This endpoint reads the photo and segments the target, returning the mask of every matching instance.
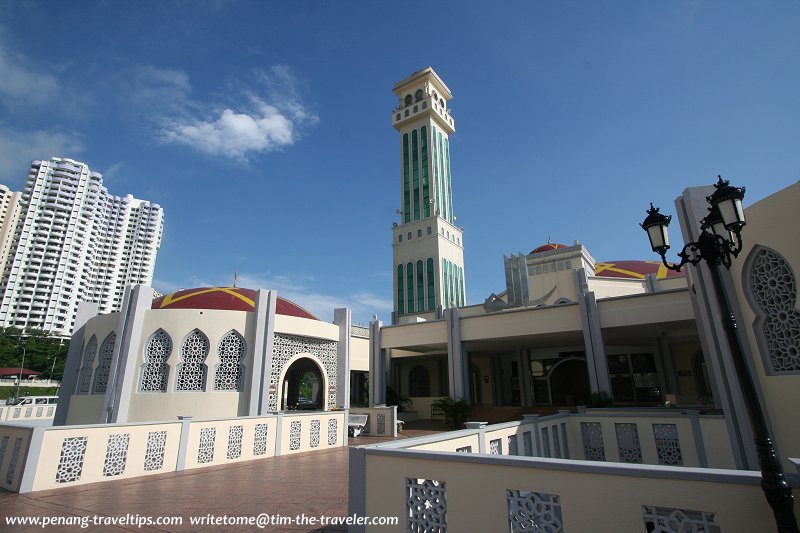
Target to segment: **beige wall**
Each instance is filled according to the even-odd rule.
[[[749,287],[748,273],[743,270],[751,252],[756,245],[767,247],[780,254],[792,267],[796,285],[800,276],[800,247],[795,226],[798,217],[797,208],[800,203],[800,181],[760,201],[746,209],[747,224],[742,231],[744,246],[738,258],[734,260],[730,271],[736,287],[736,294],[742,314],[741,328],[746,334],[746,341],[755,357],[753,363],[763,394],[763,399],[778,450],[784,461],[784,468],[790,471],[794,468],[785,458],[790,457],[800,457],[800,426],[797,422],[796,406],[800,404],[800,372],[770,375],[766,372],[756,332],[756,314],[742,287]],[[800,309],[796,301],[794,311],[799,314]]]
[[[351,337],[350,348],[350,371],[369,371],[369,339],[366,339],[358,337]]]

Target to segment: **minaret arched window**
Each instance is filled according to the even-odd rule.
[[[420,313],[425,310],[425,296],[424,292],[425,288],[424,281],[424,274],[423,261],[418,259],[416,267],[417,293],[417,309]]]
[[[106,392],[116,337],[116,333],[111,332],[103,342],[100,349],[100,356],[98,366],[95,375],[92,393],[99,394]]]
[[[88,394],[90,387],[92,378],[94,363],[97,351],[97,339],[95,335],[92,335],[84,351],[83,364],[80,371],[76,390],[76,394]]]
[[[246,347],[244,339],[237,331],[230,331],[220,340],[218,351],[219,362],[216,367],[214,385],[214,390],[234,391],[238,391],[242,390],[242,380],[244,368],[243,362],[246,352]]]
[[[208,338],[199,330],[195,328],[186,338],[181,347],[181,363],[179,363],[177,372],[176,391],[204,391],[206,382],[207,368],[205,361],[208,354],[210,344]]]
[[[410,94],[405,97],[404,102],[405,106],[408,106],[412,104],[413,102],[413,98]]]
[[[415,93],[415,101],[419,101],[423,99],[424,95],[424,92],[421,90],[423,89],[418,89]]]
[[[167,361],[172,351],[172,341],[170,336],[162,329],[158,329],[150,338],[145,345],[144,354],[145,363],[142,367],[141,376],[141,380],[139,390],[142,392],[166,392],[169,368]]]
[[[397,311],[399,315],[405,313],[405,308],[404,279],[403,265],[401,264],[397,266]]]
[[[414,264],[410,262],[406,264],[407,296],[407,302],[408,312],[410,313],[414,312]]]
[[[435,310],[435,293],[434,270],[434,262],[433,258],[428,258],[426,267],[427,267],[428,308],[428,310]]]

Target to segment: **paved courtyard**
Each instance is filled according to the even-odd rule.
[[[0,490],[0,531],[10,532],[51,531],[123,532],[206,531],[345,532],[347,527],[284,523],[289,519],[300,515],[317,518],[323,516],[347,517],[348,507],[348,448],[344,447],[206,468],[22,494]],[[283,523],[264,527],[198,524],[190,524],[190,517],[255,517],[264,512]],[[127,525],[91,524],[94,515],[101,517],[124,517],[128,515],[143,517],[182,517],[182,525],[157,525],[137,527],[136,523]],[[73,517],[89,517],[88,527],[55,525],[44,528],[40,525],[8,525],[7,517]],[[392,440],[384,438],[360,437],[350,439],[350,447]],[[408,429],[401,438],[434,433],[433,429]]]

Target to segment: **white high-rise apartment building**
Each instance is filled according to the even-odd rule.
[[[2,279],[3,296],[0,305],[0,326],[32,327],[64,335],[71,333],[79,301],[98,302],[100,312],[108,313],[119,309],[126,283],[151,284],[156,256],[163,230],[163,210],[156,204],[136,199],[129,195],[122,197],[111,196],[103,185],[102,174],[91,171],[86,164],[69,159],[53,157],[48,161],[33,161],[20,200],[21,211],[14,238],[13,249]]]
[[[20,211],[20,201],[21,193],[12,191],[4,185],[0,184],[0,274],[4,271],[10,258],[14,258],[10,254],[13,247],[15,232],[18,223]]]

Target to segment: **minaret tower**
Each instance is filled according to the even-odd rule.
[[[449,136],[455,132],[455,124],[446,103],[453,98],[450,90],[432,68],[428,67],[395,84],[392,90],[400,101],[392,114],[392,124],[400,134],[400,224],[395,223],[393,230],[394,288],[394,323],[401,322],[405,317],[436,312],[438,305],[443,309],[465,305],[465,291],[462,230],[455,225],[450,164]]]

